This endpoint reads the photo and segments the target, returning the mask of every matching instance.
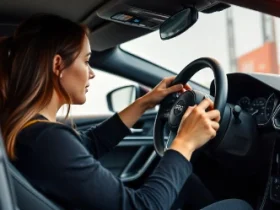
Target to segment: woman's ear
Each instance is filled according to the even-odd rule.
[[[61,72],[63,68],[63,64],[62,57],[59,55],[55,55],[53,61],[53,70],[54,74],[61,77]]]

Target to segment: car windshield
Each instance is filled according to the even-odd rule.
[[[250,72],[279,74],[279,57],[280,31],[280,20],[275,17],[251,10],[235,6],[230,7],[232,8],[210,14],[199,13],[199,18],[196,24],[184,33],[170,40],[164,41],[161,40],[158,31],[146,35],[121,45],[121,48],[126,51],[165,68],[176,73],[180,72],[187,64],[196,59],[202,57],[212,57],[219,61],[222,67],[226,73],[237,72]],[[210,69],[198,72],[192,79],[194,81],[208,88],[213,78],[213,75]]]

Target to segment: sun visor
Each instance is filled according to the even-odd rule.
[[[150,11],[139,8],[133,7],[126,4],[120,3],[122,4],[110,4],[106,5],[97,11],[97,15],[101,18],[105,20],[112,21],[114,22],[136,27],[152,30],[157,30],[162,23],[170,17],[169,15],[157,13],[157,12]]]

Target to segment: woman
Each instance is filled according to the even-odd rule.
[[[153,107],[169,94],[184,89],[181,85],[168,87],[174,78],[166,78],[150,92],[122,111],[95,128],[79,134],[71,128],[56,122],[56,112],[65,104],[83,104],[86,99],[86,93],[89,86],[89,80],[94,78],[94,73],[89,65],[91,51],[88,38],[88,32],[86,28],[70,21],[53,15],[35,15],[20,25],[13,36],[0,40],[0,54],[1,58],[0,67],[1,80],[0,105],[0,113],[5,113],[1,118],[1,126],[8,155],[15,166],[29,180],[32,185],[51,199],[70,209],[169,209],[192,171],[191,165],[189,161],[193,152],[214,137],[219,127],[220,114],[217,110],[205,111],[208,107],[214,106],[210,100],[205,100],[185,113],[176,137],[153,173],[139,190],[128,189],[96,160],[112,149],[125,135],[129,134],[129,129],[147,109]],[[241,204],[242,209],[249,209],[249,206],[241,201],[224,201],[237,205]]]

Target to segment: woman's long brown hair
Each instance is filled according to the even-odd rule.
[[[54,15],[41,14],[33,16],[18,26],[13,36],[0,39],[0,118],[1,128],[8,156],[12,159],[16,158],[15,149],[16,137],[23,128],[25,124],[50,103],[54,88],[68,105],[67,117],[70,109],[71,99],[59,82],[59,75],[54,74],[53,69],[53,60],[55,55],[60,55],[63,60],[64,68],[69,67],[80,53],[84,37],[88,34],[87,28],[71,21]]]

